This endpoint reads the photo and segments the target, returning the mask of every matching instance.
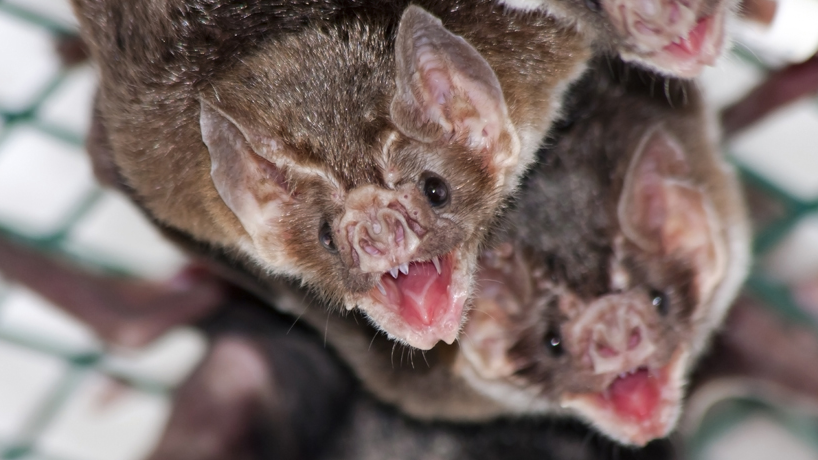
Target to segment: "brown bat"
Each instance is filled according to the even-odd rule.
[[[596,47],[606,53],[618,55],[625,60],[672,77],[692,78],[698,75],[705,66],[713,65],[726,45],[727,40],[725,31],[727,19],[739,8],[738,1],[732,0],[497,0],[502,4],[515,9],[545,11],[564,22],[574,25],[577,29],[591,37]]]
[[[613,439],[636,446],[670,433],[679,416],[687,374],[719,324],[745,276],[749,261],[749,234],[743,201],[733,170],[716,151],[717,139],[705,116],[700,95],[693,84],[673,80],[666,91],[653,91],[650,74],[600,62],[589,76],[572,91],[569,117],[561,124],[528,179],[514,209],[506,217],[495,248],[483,254],[475,304],[457,347],[439,345],[422,355],[406,353],[352,318],[328,317],[295,290],[282,285],[260,287],[283,308],[317,327],[376,397],[418,418],[463,421],[485,421],[499,416],[557,414],[577,415]]]
[[[360,309],[393,339],[426,350],[441,340],[451,343],[460,331],[479,248],[495,216],[531,161],[559,108],[563,91],[584,69],[590,49],[583,36],[543,14],[509,14],[491,1],[429,0],[407,8],[407,2],[329,0],[295,3],[278,0],[129,2],[73,0],[84,38],[100,70],[101,83],[90,147],[97,171],[117,183],[160,224],[256,265],[263,277],[281,276],[300,280],[328,304]]]
[[[461,341],[461,351],[467,362],[462,374],[476,389],[514,413],[568,412],[579,416],[622,443],[640,445],[671,432],[679,417],[687,375],[715,329],[719,326],[747,271],[749,259],[749,230],[737,178],[717,150],[717,141],[705,115],[696,85],[675,80],[667,91],[652,95],[651,75],[634,71],[622,82],[601,65],[573,91],[573,116],[561,127],[528,182],[516,210],[510,214],[506,240],[485,261],[478,280],[482,288]]]

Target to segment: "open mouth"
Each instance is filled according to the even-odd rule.
[[[376,285],[359,304],[367,313],[376,322],[393,337],[419,349],[431,349],[439,340],[451,344],[457,337],[460,327],[464,305],[469,291],[469,271],[456,249],[446,255],[434,257],[428,260],[404,263],[385,272]]]
[[[611,383],[601,392],[568,395],[564,401],[564,406],[574,408],[611,437],[627,444],[643,445],[654,439],[664,437],[674,428],[680,412],[682,394],[681,385],[685,356],[679,354],[661,369],[652,369],[646,366],[641,366],[615,376]]]
[[[685,36],[678,36],[669,44],[656,53],[655,60],[662,65],[673,69],[677,75],[684,77],[695,77],[705,65],[713,65],[721,52],[724,40],[724,9],[722,8],[714,14],[700,18],[693,28],[689,30]]]

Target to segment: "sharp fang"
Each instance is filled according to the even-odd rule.
[[[432,258],[432,261],[435,267],[438,274],[439,276],[441,273],[441,269],[440,262],[437,256],[436,256]]]
[[[409,271],[408,263],[402,263],[404,264],[400,264],[399,268],[401,273],[405,274],[403,275],[408,275]]]
[[[394,267],[389,270],[389,272],[392,277],[396,279],[398,276],[398,268],[396,267]]]
[[[381,294],[383,294],[385,297],[387,294],[385,288],[379,280],[376,285]]]

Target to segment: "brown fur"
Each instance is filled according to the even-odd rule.
[[[350,2],[338,0],[299,4],[271,0],[240,3],[168,0],[138,3],[74,1],[84,36],[102,72],[95,127],[107,135],[91,137],[104,147],[93,146],[95,161],[108,177],[113,163],[126,191],[160,223],[263,265],[268,272],[299,278],[331,304],[342,302],[352,308],[350,294],[373,290],[377,279],[371,274],[357,275],[349,268],[354,261],[329,253],[319,245],[317,235],[323,221],[333,222],[343,210],[336,196],[368,184],[384,186],[384,144],[396,128],[388,109],[395,90],[394,39],[405,2]],[[423,1],[420,5],[441,18],[445,27],[468,40],[488,62],[498,77],[512,122],[527,149],[513,175],[518,177],[553,120],[563,90],[580,72],[589,52],[585,39],[542,14],[506,14],[489,0],[469,1]],[[290,160],[304,168],[326,172],[339,189],[288,172],[285,179],[296,202],[287,206],[278,231],[255,243],[271,246],[279,265],[259,262],[273,257],[250,248],[247,231],[217,193],[210,175],[210,159],[199,128],[200,98],[215,102],[241,126],[249,125],[283,145]],[[499,190],[488,178],[486,166],[456,142],[434,147],[399,135],[388,153],[388,162],[406,183],[426,169],[444,170],[458,203],[448,218],[456,228],[438,227],[416,259],[432,257],[459,243],[472,260],[503,197],[514,188],[515,179]]]

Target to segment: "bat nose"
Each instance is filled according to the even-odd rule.
[[[586,352],[590,360],[595,374],[626,372],[643,364],[652,356],[656,348],[645,319],[651,312],[637,300],[624,296],[610,296],[593,303],[584,313],[580,321],[581,335],[588,338]]]
[[[341,245],[341,251],[350,251],[347,259],[363,273],[384,273],[414,260],[425,231],[417,222],[411,219],[410,212],[400,201],[394,192],[368,189],[365,199],[358,199],[349,204],[341,221],[342,239],[346,244]]]

